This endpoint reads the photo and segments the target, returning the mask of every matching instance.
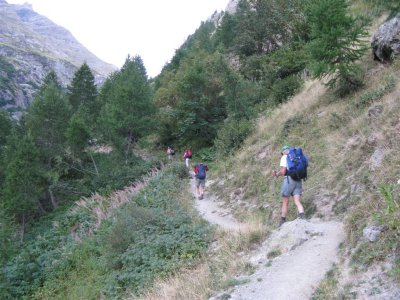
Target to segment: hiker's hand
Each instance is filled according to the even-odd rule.
[[[276,170],[274,170],[272,176],[274,177],[278,177],[278,174]]]

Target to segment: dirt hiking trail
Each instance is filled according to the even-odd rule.
[[[254,266],[255,270],[251,275],[243,275],[236,278],[239,284],[214,296],[210,300],[228,299],[237,300],[295,300],[310,299],[317,286],[338,259],[339,246],[344,240],[343,224],[336,221],[323,221],[319,219],[301,220],[296,220],[284,223],[280,228],[275,230],[257,249],[246,255],[246,259]],[[209,222],[219,226],[223,229],[239,231],[246,228],[246,224],[237,222],[212,193],[209,189],[213,182],[208,180],[205,191],[205,197],[201,200],[196,199],[196,207],[203,218]],[[194,178],[191,182],[191,190],[196,198],[195,182]]]
[[[213,181],[207,179],[205,189],[204,198],[201,200],[197,199],[196,194],[195,179],[191,179],[191,191],[196,199],[195,205],[201,216],[211,224],[217,225],[226,230],[235,231],[239,231],[244,230],[247,226],[247,224],[241,223],[234,219],[233,217],[227,209],[223,208],[223,202],[218,202],[218,199],[209,191],[210,185],[212,185]]]

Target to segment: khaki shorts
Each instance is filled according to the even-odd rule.
[[[297,195],[302,195],[303,190],[302,189],[302,183],[301,179],[300,181],[293,180],[290,176],[285,176],[283,179],[281,190],[281,196],[286,197]]]

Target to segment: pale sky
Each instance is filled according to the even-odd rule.
[[[194,32],[200,25],[202,21],[206,21],[215,11],[225,10],[229,0],[5,0],[10,4],[20,4],[27,3],[32,4],[34,11],[45,16],[54,22],[70,31],[78,41],[99,58],[120,68],[123,64],[128,54],[132,56],[140,55],[144,62],[148,75],[153,77],[159,74],[163,66],[173,57],[175,50],[179,48],[190,34]]]

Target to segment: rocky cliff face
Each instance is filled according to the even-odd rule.
[[[65,86],[69,84],[76,70],[85,62],[89,65],[94,74],[97,84],[101,84],[109,74],[117,68],[100,60],[76,40],[69,31],[57,25],[45,17],[33,11],[31,5],[11,5],[4,0],[0,0],[0,107],[14,112],[26,108],[32,100],[36,91],[49,71],[54,70],[57,74],[61,82]]]

